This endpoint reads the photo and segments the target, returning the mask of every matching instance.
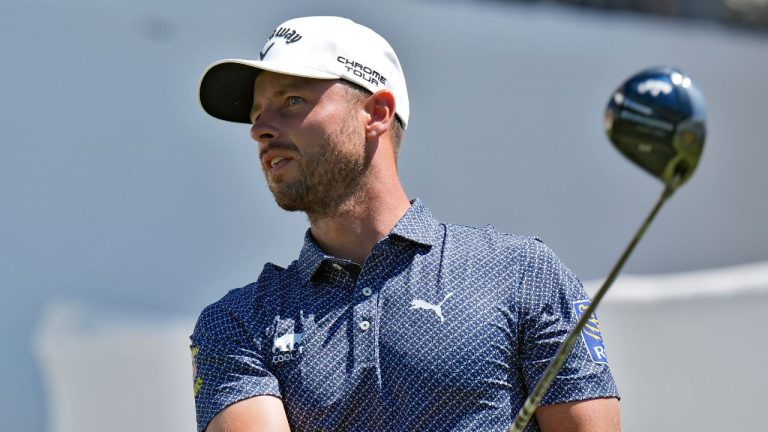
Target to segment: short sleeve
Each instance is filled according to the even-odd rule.
[[[578,314],[590,300],[580,282],[565,266],[546,245],[532,238],[525,248],[518,301],[520,306],[518,310],[521,335],[520,354],[525,383],[529,393],[534,388],[570,331],[579,319]],[[599,329],[599,324],[595,315],[585,336],[581,336],[543,399],[541,405],[551,404],[602,397],[618,397],[616,386],[607,363],[607,357]]]
[[[269,395],[280,396],[278,381],[264,366],[263,351],[259,345],[260,337],[254,337],[245,321],[228,306],[226,297],[219,302],[207,307],[200,315],[191,338],[193,363],[193,386],[195,398],[197,425],[198,431],[203,431],[214,416],[220,411],[229,405],[244,399],[259,395]]]

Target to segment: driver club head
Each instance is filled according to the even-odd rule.
[[[690,78],[678,69],[670,67],[655,67],[637,73],[620,85],[611,96],[605,112],[605,129],[610,140],[621,153],[643,169],[662,181],[667,187],[676,188],[686,182],[694,172],[703,148],[706,130],[705,124],[706,110],[704,98]]]

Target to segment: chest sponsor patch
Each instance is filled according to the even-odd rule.
[[[294,360],[297,356],[303,352],[302,340],[303,338],[303,333],[287,333],[274,339],[272,351],[273,355],[272,360],[273,363],[278,363],[290,360]]]
[[[599,322],[595,313],[593,313],[582,330],[581,334],[593,362],[598,363],[607,363],[607,359],[603,339],[601,334]],[[581,318],[590,305],[590,300],[582,300],[573,303],[577,321]]]

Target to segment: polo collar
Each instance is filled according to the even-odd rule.
[[[301,280],[305,284],[309,281],[318,269],[324,260],[334,258],[329,255],[326,255],[317,244],[312,237],[310,228],[305,233],[303,246],[296,263],[297,265],[297,271]]]
[[[416,198],[411,202],[411,206],[391,231],[390,235],[395,235],[426,246],[433,246],[438,242],[440,222],[435,219],[427,207],[420,199]]]
[[[395,236],[426,246],[433,246],[439,241],[440,231],[440,222],[434,218],[429,210],[420,199],[416,198],[411,202],[411,206],[393,228],[388,237]],[[304,243],[296,264],[299,277],[305,284],[309,281],[325,260],[339,260],[334,257],[324,253],[314,240],[311,234],[311,230],[307,229],[304,238]]]

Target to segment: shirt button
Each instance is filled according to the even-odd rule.
[[[363,321],[359,323],[359,326],[361,330],[366,331],[370,328],[370,322],[368,321]]]
[[[342,270],[342,266],[336,263],[333,263],[332,266],[334,269],[338,271],[338,270]]]
[[[362,289],[362,294],[367,297],[368,295],[369,297],[372,293],[372,290],[370,288],[366,287]]]

